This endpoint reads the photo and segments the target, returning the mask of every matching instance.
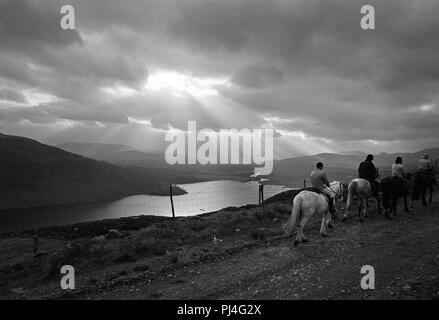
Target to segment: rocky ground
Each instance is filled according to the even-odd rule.
[[[291,205],[289,201],[268,204],[263,208],[232,208],[216,213],[173,221],[155,221],[139,230],[122,230],[106,237],[91,233],[72,240],[72,235],[53,233],[40,240],[40,246],[48,255],[33,259],[31,251],[32,241],[27,234],[4,236],[0,243],[0,298],[9,299],[439,299],[439,204],[436,200],[426,208],[416,205],[411,213],[401,212],[393,221],[377,215],[373,205],[370,215],[364,223],[360,223],[353,210],[347,222],[336,221],[327,238],[321,238],[318,231],[320,217],[316,217],[306,232],[310,241],[297,247],[292,244],[294,239],[282,236],[280,229],[289,217]],[[76,289],[72,291],[61,290],[59,268],[63,263],[74,265],[76,272]],[[375,268],[375,290],[362,290],[360,286],[362,275],[360,271],[365,264]]]

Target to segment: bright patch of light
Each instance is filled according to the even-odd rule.
[[[151,121],[147,120],[140,119],[136,119],[131,117],[128,117],[128,121],[131,123],[146,125],[151,125]]]
[[[158,72],[149,76],[147,84],[145,86],[146,89],[154,91],[166,91],[176,96],[180,97],[185,95],[189,95],[198,97],[203,96],[216,96],[219,94],[216,88],[217,86],[226,85],[229,83],[227,79],[213,78],[198,78],[174,72]]]
[[[436,105],[434,104],[427,104],[423,105],[410,108],[409,111],[412,112],[430,112],[435,110],[436,109]]]
[[[106,93],[113,96],[121,97],[125,97],[134,95],[136,92],[137,91],[133,89],[125,86],[119,85],[112,87],[101,87],[101,90]]]
[[[300,131],[292,131],[278,130],[279,133],[283,136],[297,137],[303,139],[303,140],[307,139],[306,134],[304,132]]]
[[[63,128],[69,128],[74,126],[75,122],[70,120],[64,119],[60,119],[55,122],[55,125]]]
[[[51,103],[56,102],[62,100],[57,97],[53,95],[39,91],[38,89],[29,89],[24,91],[23,90],[23,94],[30,105],[35,105],[47,103]]]
[[[366,141],[370,142],[372,144],[376,145],[380,144],[378,143],[380,142],[370,139]]]
[[[435,105],[431,104],[425,104],[427,105],[423,105],[419,107],[420,110],[424,112],[433,111],[431,110],[435,109]]]

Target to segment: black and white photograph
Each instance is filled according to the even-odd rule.
[[[172,300],[173,304],[165,310],[177,318],[231,318],[245,315],[248,319],[269,317],[265,303],[298,300],[439,300],[439,202],[437,182],[439,167],[439,0],[0,0],[0,300]]]

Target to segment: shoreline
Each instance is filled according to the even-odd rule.
[[[38,235],[44,237],[53,237],[57,238],[62,237],[65,239],[86,238],[91,238],[105,234],[109,229],[116,229],[120,231],[125,231],[129,230],[134,231],[144,228],[156,223],[173,221],[173,217],[150,215],[140,215],[134,216],[115,218],[97,220],[66,224],[45,226],[34,229]],[[199,219],[223,212],[228,212],[244,210],[261,207],[256,204],[246,204],[242,206],[230,206],[211,212],[206,212],[191,216],[184,216],[176,217],[175,220],[181,221],[185,221],[189,219]],[[271,204],[277,202],[287,202],[298,193],[302,189],[294,189],[281,192],[266,199],[263,204]],[[0,239],[15,237],[21,237],[25,236],[32,237],[35,233],[31,228],[13,231],[0,232]]]

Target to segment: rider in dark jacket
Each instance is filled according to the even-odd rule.
[[[375,166],[372,162],[374,158],[372,154],[369,154],[366,159],[365,161],[361,162],[359,168],[358,167],[359,174],[359,178],[366,179],[371,185],[373,195],[374,194],[376,194],[378,190],[377,191],[378,188],[376,180],[377,176],[377,170]]]

